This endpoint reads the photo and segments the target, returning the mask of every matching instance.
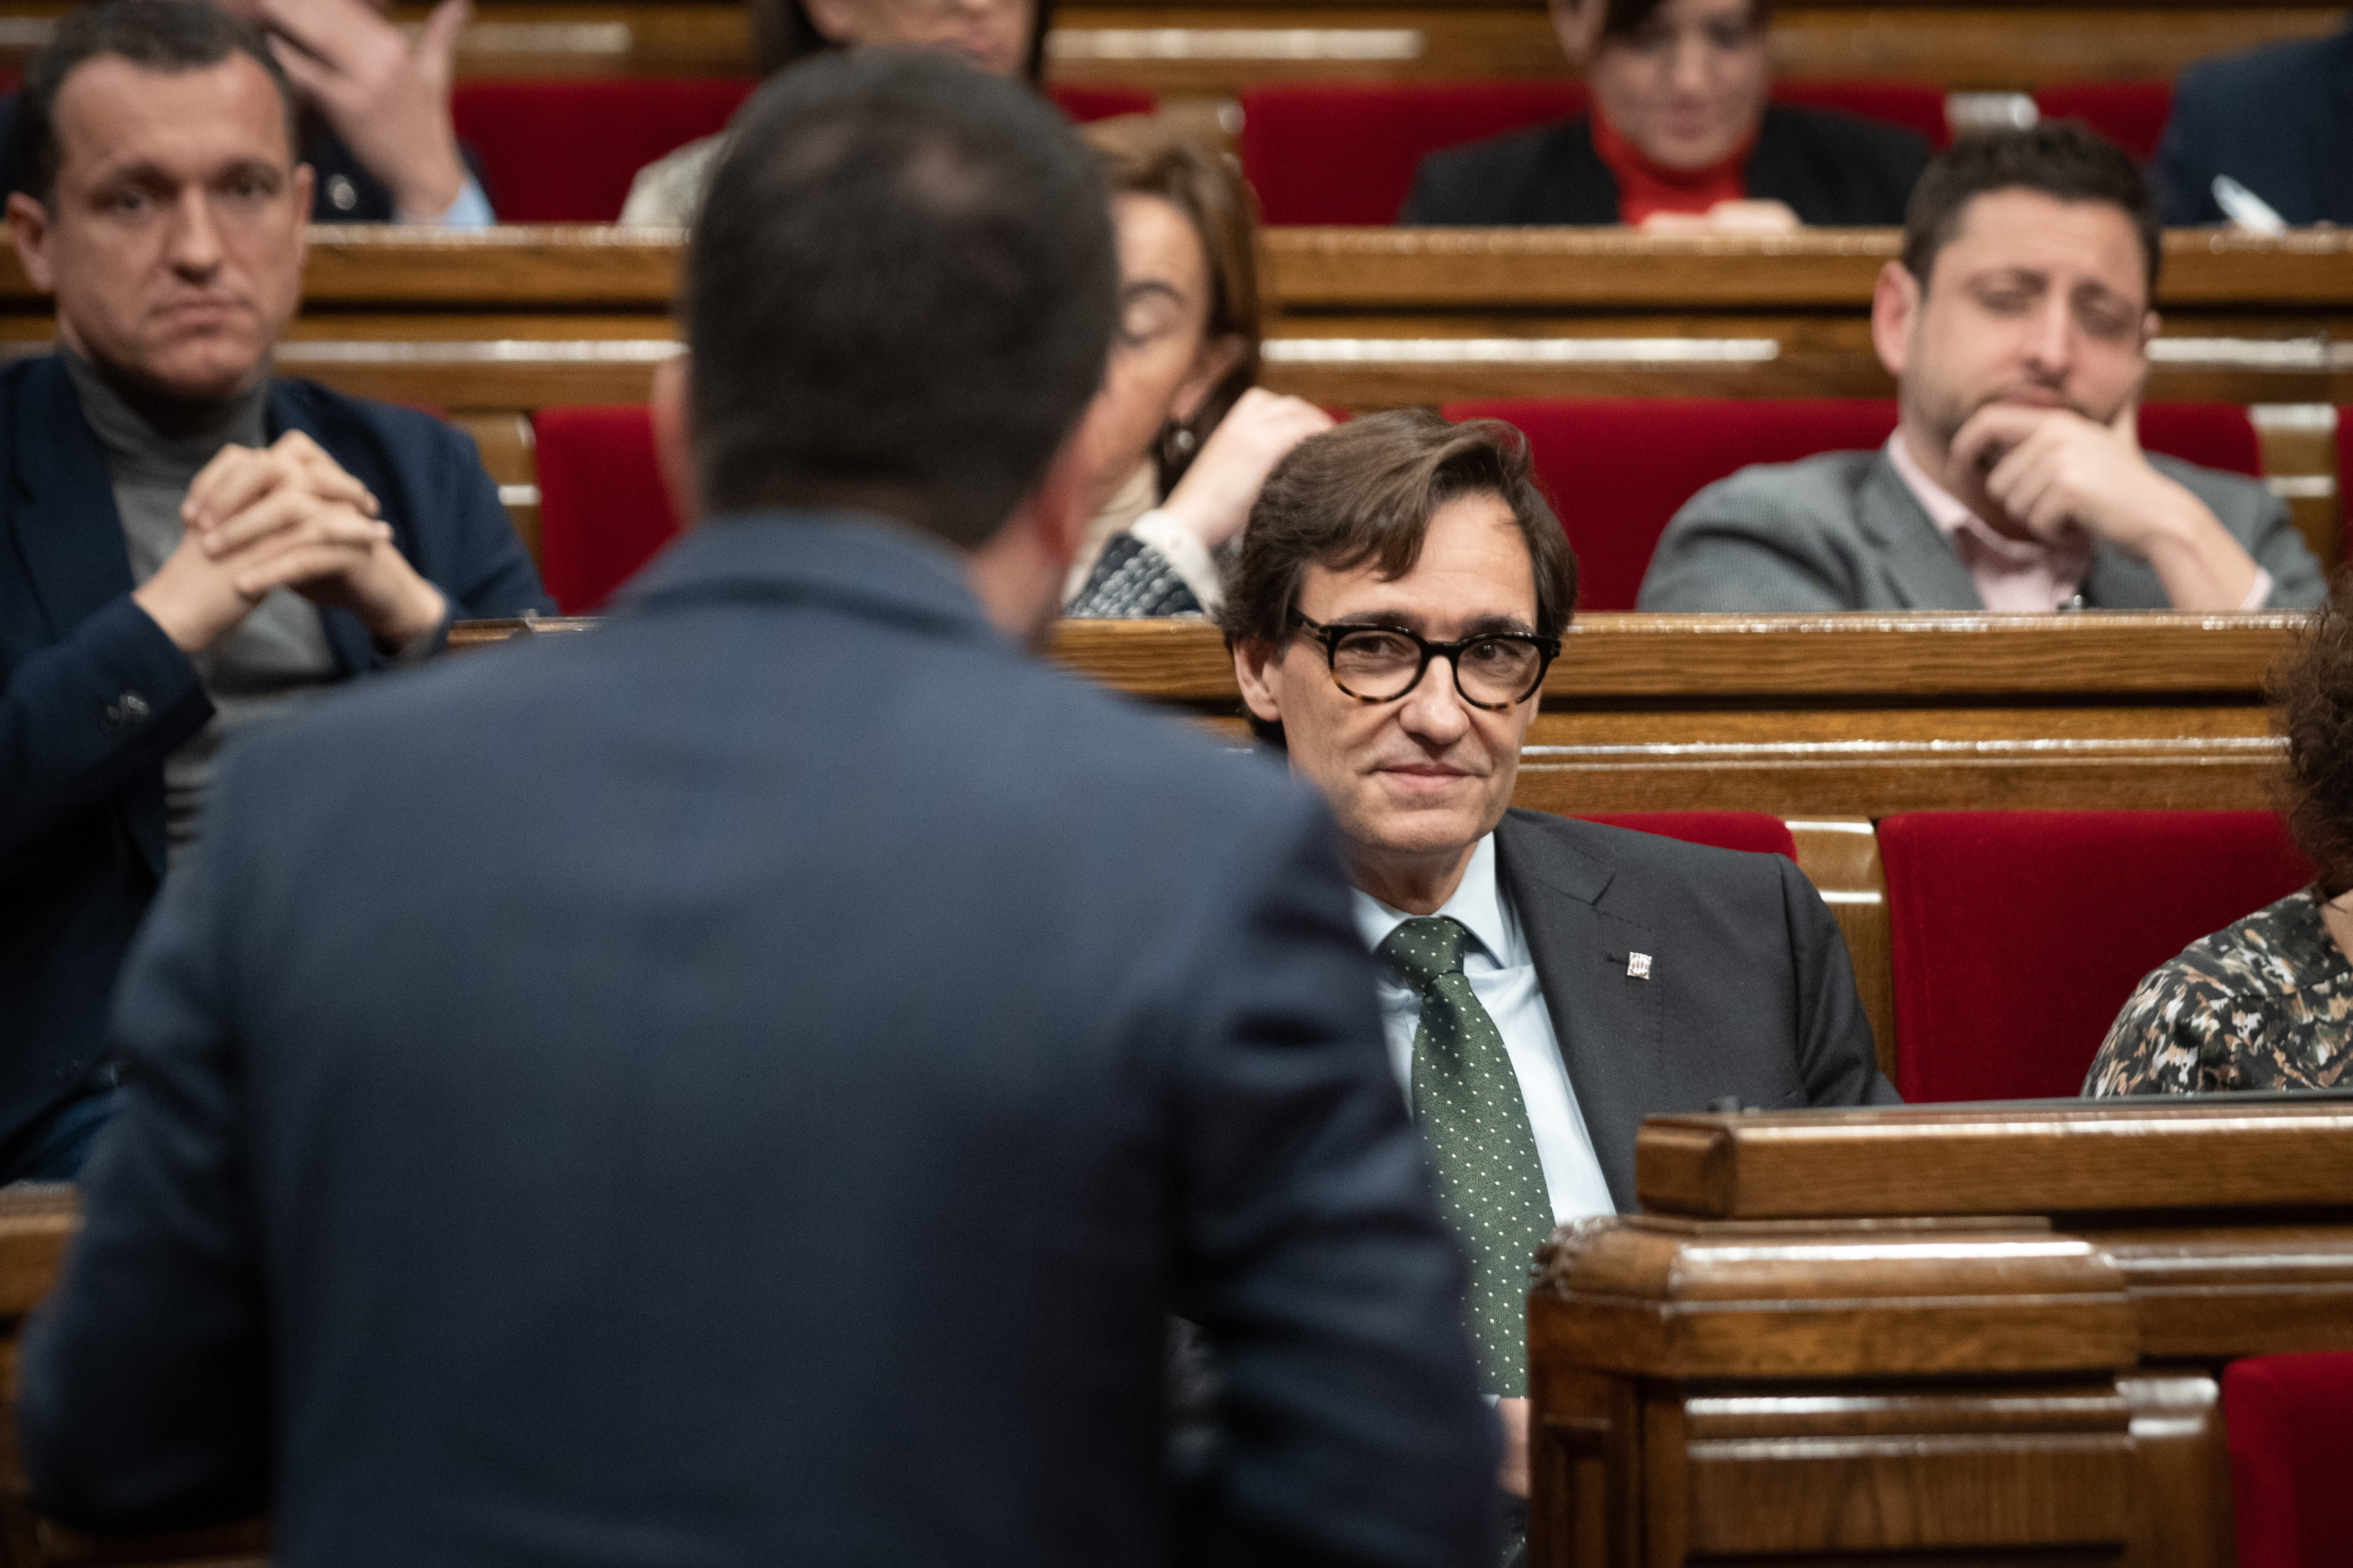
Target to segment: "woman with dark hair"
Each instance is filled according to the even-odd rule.
[[[1630,225],[1654,229],[1776,230],[1799,226],[1896,226],[1932,149],[1917,132],[1849,114],[1771,103],[1767,0],[1551,0],[1554,25],[1570,61],[1583,66],[1593,105],[1590,114],[1432,153],[1422,162],[1399,221],[1410,225]]]
[[[955,54],[980,69],[1004,77],[1025,75],[1034,85],[1039,79],[1053,0],[750,0],[747,9],[755,64],[763,79],[809,56],[835,48],[875,45],[937,49]],[[635,175],[619,219],[623,225],[690,226],[725,138],[724,132],[685,144],[644,167]]]
[[[2197,942],[2145,978],[2121,1012],[2088,1073],[2083,1092],[2088,1096],[2353,1088],[2345,1069],[2353,1052],[2353,578],[2339,577],[2297,649],[2274,679],[2274,710],[2288,744],[2283,813],[2293,838],[2317,872],[2315,883]]]
[[[1096,515],[1069,584],[1071,616],[1111,619],[1215,612],[1230,547],[1270,469],[1299,442],[1333,424],[1314,405],[1257,388],[1260,339],[1255,217],[1250,195],[1232,160],[1163,121],[1128,116],[1084,128],[1101,158],[1110,193],[1121,267],[1120,316],[1103,384],[1084,429],[1097,481]]]

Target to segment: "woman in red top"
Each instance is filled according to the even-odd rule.
[[[1926,139],[1911,130],[1849,114],[1771,103],[1765,0],[1552,0],[1553,19],[1567,55],[1584,65],[1593,104],[1589,115],[1435,153],[1423,161],[1400,222],[1435,225],[1626,224],[1655,228],[1783,229],[1799,225],[1900,225],[1910,191],[1932,152]]]

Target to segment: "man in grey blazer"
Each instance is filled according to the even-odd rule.
[[[1524,438],[1500,421],[1449,425],[1426,411],[1371,416],[1308,439],[1272,471],[1253,510],[1223,622],[1253,726],[1327,796],[1341,826],[1358,931],[1385,961],[1380,997],[1393,1068],[1416,1108],[1450,1213],[1472,1258],[1471,1322],[1506,1426],[1506,1489],[1525,1490],[1525,1296],[1530,1255],[1556,1221],[1636,1208],[1634,1137],[1647,1113],[1701,1110],[1723,1096],[1764,1108],[1894,1101],[1895,1092],[1878,1071],[1844,943],[1821,900],[1794,864],[1508,807],[1525,732],[1576,595],[1576,564],[1556,517],[1532,484]]]
[[[1638,599],[1641,609],[1693,611],[2177,609],[2210,612],[2313,605],[2324,596],[2323,574],[2279,500],[2255,481],[2141,451],[2135,421],[2159,319],[2151,308],[2160,253],[2157,214],[2142,174],[2125,153],[2073,121],[1964,138],[1932,164],[1912,198],[1902,259],[1883,268],[1873,304],[1873,343],[1899,387],[1900,426],[1883,448],[1746,468],[1693,497],[1662,536]]]

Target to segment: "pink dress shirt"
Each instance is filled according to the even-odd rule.
[[[2079,531],[2071,531],[2062,543],[2013,540],[1999,532],[1926,474],[1910,457],[1900,430],[1891,436],[1885,450],[1899,477],[1973,576],[1983,606],[1990,611],[2047,613],[2065,607],[2077,596],[2091,559],[2091,541]],[[2274,581],[2261,566],[2241,610],[2260,610],[2269,598]]]

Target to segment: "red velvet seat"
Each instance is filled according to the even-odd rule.
[[[2353,1531],[2345,1517],[2344,1476],[2353,1465],[2353,1352],[2326,1352],[2254,1357],[2233,1362],[2221,1378],[2221,1406],[2231,1459],[2238,1568],[2353,1568]]]
[[[1894,429],[1897,415],[1893,400],[1630,399],[1494,400],[1451,404],[1442,410],[1450,420],[1493,416],[1512,423],[1527,434],[1539,477],[1555,503],[1581,563],[1580,608],[1600,611],[1630,610],[1658,538],[1676,510],[1700,489],[1752,463],[1788,462],[1826,451],[1877,447]],[[2140,411],[2141,438],[2146,447],[2230,471],[2261,475],[2261,445],[2244,407],[2231,404],[2150,404]]]
[[[2079,119],[2144,163],[2153,159],[2170,111],[2172,90],[2169,81],[2095,81],[2047,87],[2033,94],[2037,108],[2043,120]]]
[[[1539,479],[1556,506],[1580,564],[1579,608],[1597,611],[1630,610],[1657,540],[1672,516],[1698,489],[1752,463],[1789,461],[1825,451],[1877,446],[1894,429],[1897,415],[1893,400],[1628,399],[1498,400],[1451,404],[1441,411],[1451,420],[1493,416],[1514,425],[1527,435]]]
[[[1783,819],[1765,813],[1722,811],[1663,811],[1580,816],[1580,819],[1657,835],[1692,843],[1756,853],[1778,853],[1795,861],[1796,848],[1793,836]]]
[[[757,84],[748,79],[624,78],[552,80],[459,82],[452,93],[452,111],[459,135],[474,147],[502,222],[609,222],[617,218],[636,171],[689,142],[718,132]]]
[[[1437,150],[1581,113],[1589,100],[1581,83],[1564,80],[1393,85],[1274,86],[1245,90],[1240,149],[1244,173],[1257,192],[1268,225],[1388,225],[1395,222],[1421,157]],[[1948,142],[1942,90],[1907,83],[1828,81],[1777,83],[1773,95],[1779,101],[1844,110],[1918,129],[1939,149]]]
[[[540,409],[533,416],[540,501],[543,581],[565,614],[590,614],[680,531],[658,472],[649,411],[644,405],[585,405]]]
[[[719,132],[758,84],[748,79],[620,78],[543,80],[460,82],[453,91],[452,114],[459,133],[478,153],[494,205],[505,222],[611,222],[617,218],[637,170],[687,142]],[[1153,109],[1152,94],[1125,88],[1057,87],[1051,94],[1071,118],[1080,121]]]
[[[2116,1015],[2142,977],[2190,943],[2303,886],[2312,874],[2274,815],[2262,812],[2015,812],[1915,813],[1885,818],[1877,826],[1892,929],[1899,1089],[1908,1100],[1933,1101],[2074,1096]]]

